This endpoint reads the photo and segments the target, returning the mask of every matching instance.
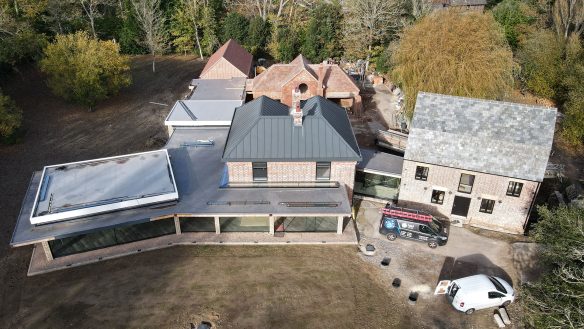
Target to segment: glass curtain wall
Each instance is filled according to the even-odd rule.
[[[173,219],[160,220],[131,225],[117,227],[67,238],[59,239],[48,242],[54,258],[56,258],[69,255],[103,248],[147,239],[176,233]]]
[[[180,224],[181,232],[215,232],[215,223],[213,217],[180,217],[179,220]]]
[[[397,200],[399,191],[400,178],[393,177],[360,171],[357,171],[355,176],[354,193],[359,195],[381,199],[386,200]]]
[[[221,217],[220,220],[220,230],[223,234],[223,232],[269,232],[269,217]]]
[[[281,217],[276,220],[275,225],[275,231],[294,232],[337,232],[338,218],[336,217]]]

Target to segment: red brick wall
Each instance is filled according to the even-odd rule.
[[[292,91],[296,88],[302,83],[306,84],[308,88],[306,92],[301,95],[301,99],[305,100],[311,97],[318,95],[318,81],[315,80],[313,76],[306,71],[302,71],[301,73],[285,84],[282,88],[282,93],[281,102],[291,107],[292,101]]]
[[[268,172],[268,182],[309,182],[316,181],[316,162],[267,162]],[[350,198],[352,197],[356,162],[331,162],[331,181],[338,181],[346,186]],[[229,182],[253,182],[252,162],[227,162],[229,178]]]
[[[222,58],[214,64],[209,70],[200,76],[201,79],[230,79],[234,77],[247,77],[247,74],[245,74],[240,71],[234,66],[225,59]]]

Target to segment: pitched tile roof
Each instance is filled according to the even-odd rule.
[[[229,62],[244,74],[248,75],[250,72],[253,59],[253,56],[242,47],[236,40],[230,39],[213,54],[211,56],[202,71],[200,75],[202,76],[216,64],[221,58],[225,58]]]
[[[271,66],[265,71],[254,78],[252,87],[254,92],[281,92],[281,87],[299,73],[301,70],[306,69],[314,78],[318,80],[319,70],[320,65],[323,65],[323,69],[324,77],[323,82],[326,87],[326,92],[347,92],[352,91],[358,94],[359,88],[351,77],[346,74],[338,65],[330,64],[311,64],[303,55],[299,55],[298,57],[288,64],[275,64]]]
[[[263,96],[236,109],[223,155],[223,161],[360,161],[361,155],[352,128],[345,110],[334,103],[319,96],[313,97],[302,103],[303,119],[303,127],[295,127],[288,106]]]
[[[413,119],[404,158],[409,160],[534,181],[542,181],[552,146],[557,109],[504,102],[476,99],[419,92],[417,98]]]

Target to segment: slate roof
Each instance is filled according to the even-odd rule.
[[[360,89],[355,83],[353,79],[344,72],[338,65],[330,64],[310,64],[303,55],[299,55],[298,57],[288,64],[275,64],[271,66],[265,71],[257,76],[253,79],[252,92],[282,92],[282,86],[288,82],[305,68],[317,81],[318,79],[320,65],[323,65],[323,83],[326,87],[326,92],[350,92],[359,93]]]
[[[404,158],[408,160],[534,181],[542,181],[552,146],[557,110],[552,108],[451,96],[421,92],[417,96],[415,110]]]
[[[350,123],[346,111],[334,103],[319,96],[312,97],[301,104],[304,117],[302,127],[295,127],[288,106],[263,96],[236,109],[223,155],[223,161],[361,161],[361,154]]]
[[[236,40],[230,39],[214,53],[211,56],[199,76],[203,76],[208,71],[223,57],[240,71],[247,76],[250,72],[253,60],[253,56],[242,47]]]

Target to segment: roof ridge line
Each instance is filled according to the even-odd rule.
[[[342,135],[335,127],[335,126],[330,123],[322,113],[319,116],[323,118],[327,125],[331,127],[337,134],[346,146],[350,149],[354,151],[355,151],[352,146],[348,143]],[[362,158],[362,155],[358,144],[354,133],[353,128],[349,119],[347,113],[344,109],[343,111],[351,129],[352,135],[354,140],[357,147],[358,152],[355,152],[359,155],[358,156]],[[314,96],[308,99],[316,98],[316,100],[320,102],[325,101],[327,101],[324,97],[320,96]],[[320,106],[320,107],[322,112],[324,107]]]

